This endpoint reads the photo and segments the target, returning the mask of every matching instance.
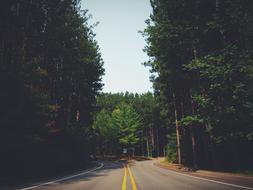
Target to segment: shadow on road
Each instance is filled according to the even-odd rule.
[[[123,165],[127,163],[127,160],[119,160],[115,161],[101,161],[104,165],[102,168],[97,170],[82,174],[82,175],[71,178],[65,180],[61,180],[61,179],[72,176],[81,174],[82,173],[86,171],[74,173],[69,175],[56,178],[50,180],[44,181],[37,183],[31,183],[28,185],[20,185],[18,188],[17,186],[13,188],[14,187],[6,187],[8,186],[2,187],[0,185],[0,189],[11,190],[16,189],[20,189],[35,186],[39,186],[44,188],[42,189],[46,189],[50,187],[57,186],[63,186],[71,184],[76,184],[83,181],[87,181],[94,180],[94,178],[96,178],[104,176],[108,176],[110,172],[114,170],[123,168]],[[50,183],[48,184],[42,185],[40,184],[45,184],[43,183]]]

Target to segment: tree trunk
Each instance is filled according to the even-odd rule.
[[[181,159],[181,151],[180,136],[179,129],[178,116],[176,104],[175,94],[173,91],[173,97],[174,107],[175,113],[174,111],[175,117],[176,129],[177,145],[177,150],[178,160],[178,164],[182,164]]]
[[[150,127],[150,131],[151,143],[151,157],[153,157],[154,147],[155,149],[154,138],[154,131],[152,127]]]
[[[160,154],[160,149],[159,136],[159,130],[157,126],[156,131],[156,148],[157,156],[161,155]]]
[[[148,138],[148,133],[146,128],[146,144],[147,152],[147,156],[150,157],[150,152]]]
[[[193,166],[196,170],[198,166],[197,164],[197,160],[196,145],[196,141],[194,131],[194,126],[192,125],[188,126],[190,127],[190,133],[191,137],[192,149],[193,162]],[[194,103],[192,99],[191,92],[190,94],[190,98],[192,113],[193,115],[195,112]]]
[[[216,0],[215,3],[215,7],[217,13],[219,10],[219,0]]]

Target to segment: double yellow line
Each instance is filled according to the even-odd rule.
[[[124,176],[122,186],[122,190],[126,190],[127,184],[127,174],[129,173],[131,183],[132,187],[132,190],[137,190],[137,188],[135,180],[129,167],[127,166],[129,165],[124,165]]]

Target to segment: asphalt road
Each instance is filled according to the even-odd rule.
[[[208,178],[204,178],[197,176],[177,172],[166,169],[160,168],[154,165],[154,159],[149,161],[138,161],[140,162],[133,161],[129,163],[123,162],[109,162],[109,161],[100,163],[100,166],[90,171],[86,171],[80,174],[69,176],[44,183],[36,184],[20,189],[26,190],[30,189],[39,190],[236,190],[249,189],[253,190],[253,181],[249,181],[245,184],[238,182],[233,184],[233,181],[215,180]]]

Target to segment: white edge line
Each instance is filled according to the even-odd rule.
[[[29,187],[20,189],[21,190],[28,190],[43,186],[51,184],[58,182],[63,181],[70,179],[86,174],[97,170],[102,168],[103,166],[104,168],[104,164],[99,162],[100,166],[97,167],[91,170],[74,175],[62,178],[56,180],[43,183],[41,183],[41,184]]]
[[[223,182],[218,181],[205,178],[193,176],[188,174],[185,174],[171,170],[169,168],[169,172],[170,171],[179,175],[180,175],[193,178],[202,180],[211,182],[224,185],[235,187],[246,189],[251,190],[253,190],[253,188],[244,186],[237,185]],[[153,164],[154,166],[154,163]]]

